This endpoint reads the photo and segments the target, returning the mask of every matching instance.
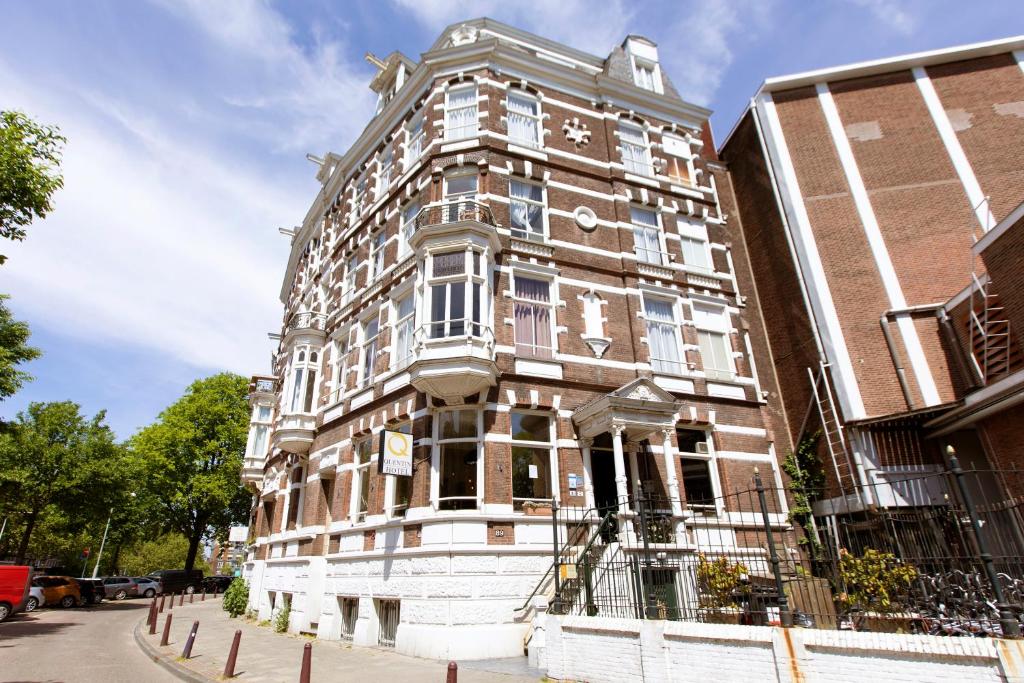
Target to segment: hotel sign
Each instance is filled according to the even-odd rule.
[[[381,431],[378,462],[380,473],[401,476],[413,476],[413,439],[412,435],[399,432],[385,430]]]

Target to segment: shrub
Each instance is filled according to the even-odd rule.
[[[743,588],[741,579],[749,573],[747,566],[740,562],[731,562],[724,556],[711,561],[701,552],[697,568],[697,577],[701,594],[701,603],[707,607],[717,608],[726,607],[732,604],[734,592]]]
[[[246,581],[241,578],[235,578],[225,592],[223,597],[222,604],[223,609],[229,613],[230,617],[234,618],[246,612],[249,596],[249,587]]]
[[[891,553],[882,552],[869,547],[859,558],[845,550],[841,550],[840,567],[840,577],[847,591],[839,595],[839,599],[845,606],[886,614],[901,610],[900,597],[904,595],[917,575],[917,570],[912,566],[904,564]]]
[[[287,603],[275,613],[273,620],[273,630],[278,633],[282,633],[287,632],[290,618],[290,603]]]

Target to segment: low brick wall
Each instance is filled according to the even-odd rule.
[[[675,681],[777,681],[784,683],[891,681],[912,682],[991,683],[995,682],[1018,683],[1024,680],[1024,641],[1014,641],[819,630],[557,616],[546,615],[543,625],[545,646],[541,661],[550,679],[596,683],[649,683]]]

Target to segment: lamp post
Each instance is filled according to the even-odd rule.
[[[108,519],[106,523],[105,529],[101,543],[101,546],[96,558],[96,563],[95,563],[91,578],[96,579],[98,575],[98,570],[104,549],[107,536],[114,508],[111,508],[108,514]],[[132,491],[130,495],[132,498],[136,498],[136,493]]]

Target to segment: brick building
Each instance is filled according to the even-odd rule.
[[[824,437],[820,446],[833,498],[818,504],[818,512],[854,513],[874,507],[923,506],[940,501],[942,493],[899,483],[944,468],[946,448],[952,445],[964,466],[985,469],[1022,465],[1024,375],[1021,371],[1019,342],[1022,287],[1020,206],[1024,196],[1024,37],[1009,39],[766,80],[719,151],[729,170],[740,214],[733,221],[749,254],[769,347],[763,351],[779,377],[787,436],[793,443],[820,429]],[[1001,499],[1024,493],[1014,476],[994,475],[983,494]]]
[[[716,160],[706,110],[683,101],[660,66],[656,45],[632,35],[603,59],[483,18],[448,28],[418,62],[397,53],[373,61],[379,110],[347,153],[324,155],[317,177],[323,186],[295,234],[281,292],[283,323],[272,372],[252,378],[252,422],[243,478],[255,491],[247,564],[251,605],[264,619],[287,603],[292,629],[439,658],[477,658],[521,653],[528,627],[518,609],[552,564],[552,521],[544,506],[619,512],[621,534],[628,534],[640,492],[664,498],[681,548],[696,515],[723,540],[750,519],[723,503],[720,495],[750,487],[755,466],[771,486],[781,486],[774,445],[776,430],[790,447],[780,410],[770,410],[767,397],[778,394],[772,367],[754,358],[767,345],[744,251],[730,234],[731,183]],[[380,475],[376,457],[383,429],[412,435],[413,476]],[[774,513],[784,526],[786,509]]]

